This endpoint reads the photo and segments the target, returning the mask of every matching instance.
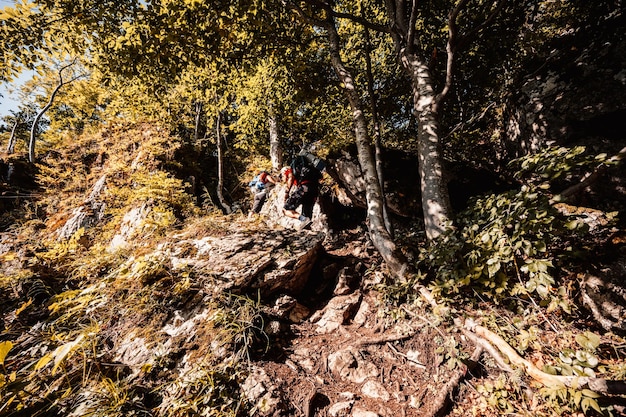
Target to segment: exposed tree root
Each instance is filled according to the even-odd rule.
[[[477,346],[470,358],[469,364],[465,365],[461,365],[457,371],[444,386],[440,389],[430,405],[430,412],[423,415],[426,417],[433,417],[441,415],[448,406],[449,402],[450,396],[471,369],[475,367],[483,351],[482,346]]]
[[[607,283],[599,277],[591,276],[587,276],[581,283],[580,289],[582,302],[584,306],[590,310],[595,320],[607,331],[618,330],[624,330],[623,316],[624,310],[622,306],[617,304],[610,299],[612,293],[618,298],[624,299],[622,292],[624,288],[617,288],[610,283]]]
[[[463,329],[464,335],[473,342],[476,346],[481,348],[489,354],[493,358],[500,369],[507,372],[513,372],[513,369],[506,363],[504,359],[495,347],[484,339],[479,337],[473,333],[467,330]]]
[[[614,381],[598,378],[575,376],[565,376],[548,374],[538,369],[530,362],[519,355],[504,339],[487,329],[478,325],[473,320],[469,319],[464,323],[464,328],[484,340],[485,342],[493,344],[509,361],[512,365],[522,368],[532,378],[536,381],[548,387],[564,387],[580,389],[587,388],[598,393],[616,395],[622,395],[626,394],[626,381]]]

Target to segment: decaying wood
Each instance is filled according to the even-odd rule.
[[[459,367],[457,371],[450,379],[443,388],[439,389],[430,407],[430,412],[426,416],[428,417],[433,416],[438,416],[448,405],[450,396],[467,374],[477,363],[483,351],[482,347],[477,346],[470,358],[469,366],[464,364]]]
[[[404,334],[397,334],[383,335],[379,337],[373,338],[365,338],[355,343],[355,346],[360,347],[371,345],[384,344],[390,342],[405,340],[411,338],[415,333],[415,331]]]
[[[580,288],[583,305],[591,311],[592,315],[598,324],[600,324],[605,330],[609,331],[616,327],[617,327],[617,323],[615,323],[609,319],[604,316],[600,311],[596,303],[593,299],[588,293],[584,287]]]
[[[612,381],[601,378],[597,378],[577,376],[565,376],[548,374],[538,369],[530,362],[522,357],[502,338],[496,334],[468,319],[465,323],[464,328],[473,333],[479,337],[492,344],[506,357],[512,365],[522,368],[528,375],[536,381],[548,387],[564,387],[580,389],[587,388],[593,391],[604,394],[622,395],[626,393],[626,381]]]
[[[610,331],[617,329],[624,330],[624,307],[620,303],[616,303],[611,299],[614,297],[626,301],[623,287],[612,284],[597,276],[588,274],[584,275],[581,274],[582,279],[580,286],[581,300],[584,306],[590,310],[593,317],[605,330]]]

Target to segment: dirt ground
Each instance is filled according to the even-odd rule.
[[[469,370],[461,360],[467,360],[465,352],[472,353],[473,345],[457,346],[455,340],[459,337],[446,334],[427,318],[405,310],[402,319],[392,320],[380,314],[380,296],[373,285],[368,285],[366,279],[355,286],[347,297],[356,293],[361,295],[358,310],[345,309],[343,325],[331,332],[326,332],[320,323],[311,318],[327,309],[333,295],[327,292],[317,297],[303,297],[312,311],[307,320],[292,324],[272,341],[272,350],[253,366],[261,368],[273,383],[276,393],[280,396],[282,406],[265,415],[316,416],[379,416],[384,417],[446,415],[470,415],[454,412],[448,391],[458,401],[471,408],[472,395],[458,396],[457,384],[450,381],[460,375],[465,376]],[[346,242],[344,238],[327,246],[327,257],[359,265],[361,269],[371,270],[379,261],[363,240]],[[344,353],[349,359],[344,361],[333,359]],[[454,352],[460,353],[464,358],[454,358]]]

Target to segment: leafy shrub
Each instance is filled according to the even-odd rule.
[[[458,229],[444,236],[430,248],[422,259],[422,263],[436,271],[435,288],[437,292],[449,295],[460,292],[469,287],[493,298],[503,296],[536,293],[543,299],[549,298],[555,281],[550,273],[553,256],[548,249],[564,229],[564,223],[555,209],[551,207],[547,196],[525,186],[520,190],[497,195],[490,195],[476,199],[471,207],[458,215]]]
[[[467,291],[475,291],[494,300],[512,296],[529,297],[535,294],[552,308],[560,307],[568,311],[569,305],[563,298],[566,293],[562,288],[557,290],[554,269],[557,245],[570,237],[587,231],[586,225],[575,218],[569,219],[558,212],[552,204],[552,197],[547,191],[550,187],[550,181],[565,179],[569,180],[584,167],[606,162],[605,154],[594,157],[584,156],[584,148],[577,147],[572,149],[554,148],[513,161],[511,166],[518,166],[517,176],[529,182],[518,190],[483,196],[473,200],[468,208],[457,216],[457,228],[444,235],[434,244],[422,252],[418,263],[434,274],[434,293],[450,296]]]

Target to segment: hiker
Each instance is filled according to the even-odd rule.
[[[299,230],[306,228],[312,221],[313,208],[319,193],[319,184],[322,174],[317,168],[310,166],[304,157],[300,158],[298,155],[291,166],[286,166],[281,169],[281,178],[286,183],[285,196],[285,201],[283,209],[283,213],[288,217],[296,219],[300,221]],[[301,205],[303,213],[299,213],[295,210]],[[291,189],[295,186],[295,191],[291,194]],[[301,161],[299,164],[295,162]]]
[[[248,218],[251,218],[254,214],[259,214],[267,198],[267,195],[270,188],[278,182],[266,171],[261,171],[254,177],[252,181],[248,184],[254,196],[253,206],[249,213]]]

